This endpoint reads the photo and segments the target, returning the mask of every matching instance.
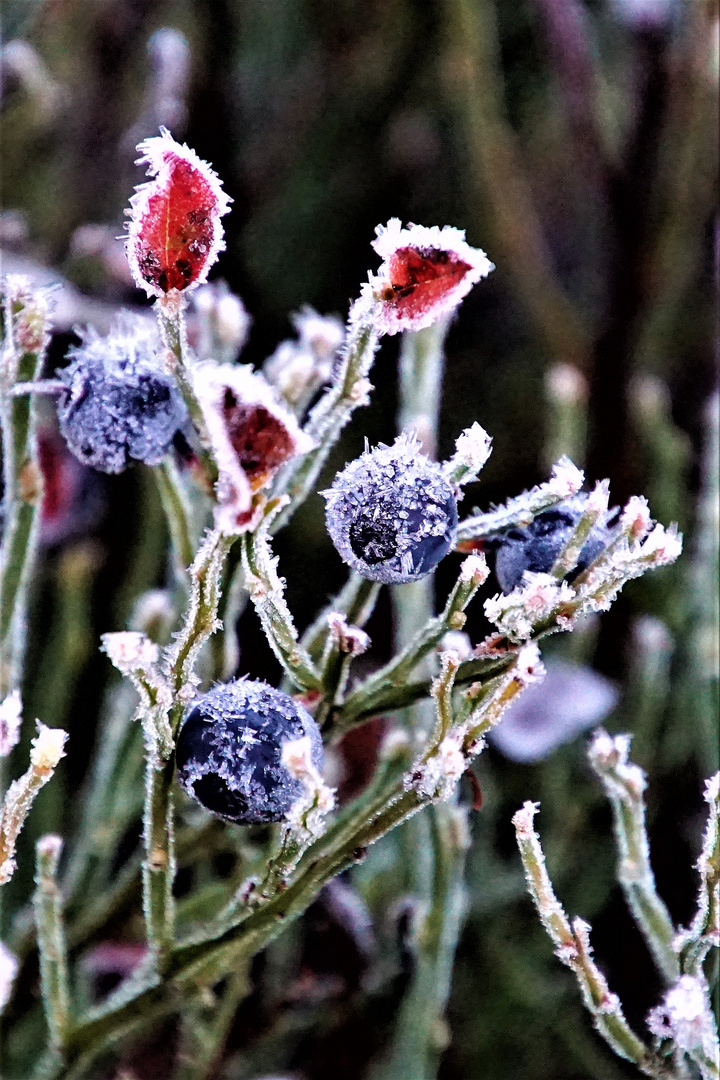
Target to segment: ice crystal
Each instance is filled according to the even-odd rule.
[[[393,218],[385,226],[377,226],[377,237],[372,246],[384,261],[377,273],[371,276],[368,289],[378,305],[377,326],[381,333],[393,334],[406,330],[417,330],[430,326],[439,318],[452,312],[475,284],[490,273],[494,267],[483,251],[468,246],[463,231],[450,227],[428,227],[413,225],[403,228],[399,219]]]
[[[306,796],[306,783],[292,774],[282,758],[285,744],[308,738],[308,764],[320,775],[323,759],[322,741],[317,726],[306,710],[287,695],[261,682],[239,680],[213,688],[198,700],[189,713],[178,736],[177,747],[178,780],[187,792],[209,810],[229,820],[246,824],[286,820],[296,801]]]
[[[331,538],[344,561],[366,578],[387,583],[413,581],[429,573],[454,545],[457,523],[457,506],[453,489],[440,466],[428,460],[420,451],[415,435],[403,433],[390,448],[382,443],[372,451],[368,450],[338,474],[331,489],[323,493],[327,499],[326,522]]]
[[[136,284],[150,296],[160,297],[172,290],[183,290],[205,282],[209,270],[224,247],[221,217],[228,212],[230,203],[212,169],[189,148],[176,142],[165,128],[160,135],[147,139],[138,146],[141,156],[136,163],[148,165],[147,172],[153,179],[137,188],[131,202],[127,247],[128,262]]]

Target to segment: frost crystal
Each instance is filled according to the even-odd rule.
[[[68,351],[73,362],[57,374],[63,386],[57,407],[61,433],[75,457],[84,464],[108,473],[120,473],[134,459],[150,465],[158,464],[168,452],[177,431],[188,419],[185,406],[172,378],[162,370],[158,356],[159,343],[153,325],[123,312],[108,337],[101,337],[92,329],[80,332],[83,344]]]
[[[483,251],[468,246],[463,231],[450,227],[428,227],[413,225],[403,228],[399,219],[393,218],[384,226],[378,226],[373,247],[383,262],[376,275],[371,275],[367,289],[380,306],[376,324],[379,331],[390,335],[406,330],[418,330],[431,325],[439,318],[452,312],[475,284],[490,273],[494,267]]]
[[[313,449],[313,442],[299,427],[295,418],[277,399],[266,379],[248,366],[220,365],[207,361],[195,368],[194,383],[218,466],[216,520],[223,532],[232,533],[248,528],[252,523],[252,494],[266,485],[285,461]]]
[[[445,736],[432,755],[406,778],[406,786],[414,788],[420,794],[429,798],[444,801],[450,798],[456,784],[467,768],[467,760],[462,748],[464,733],[463,729],[458,729]]]
[[[261,823],[286,820],[298,800],[306,800],[309,769],[319,779],[323,761],[323,749],[319,729],[306,710],[287,695],[261,682],[238,680],[212,689],[195,703],[186,719],[177,739],[178,780],[185,790],[210,811],[226,819],[241,823]],[[287,743],[294,743],[293,773],[284,760],[284,748]],[[297,773],[305,761],[306,778],[299,779]]]
[[[717,1061],[718,1043],[713,1014],[704,980],[690,975],[683,975],[666,993],[662,1002],[648,1013],[647,1022],[650,1031],[659,1038],[671,1038],[681,1050],[691,1053],[699,1050],[712,1061]]]
[[[549,574],[526,572],[523,577],[522,584],[507,595],[497,595],[485,601],[484,608],[486,616],[504,634],[514,641],[523,641],[530,637],[536,624],[553,616],[563,605],[571,603],[575,598],[574,590],[565,582],[560,582]]]
[[[404,432],[391,447],[381,444],[372,451],[367,451],[338,474],[331,489],[323,493],[327,501],[326,522],[332,540],[344,561],[366,578],[387,583],[407,582],[418,579],[431,571],[453,546],[457,527],[457,506],[453,489],[440,466],[428,460],[420,451],[416,436]]]
[[[568,457],[564,456],[553,466],[551,479],[546,486],[561,498],[568,498],[580,491],[584,481],[584,475],[582,470],[578,469]]]
[[[16,689],[7,696],[0,705],[0,758],[7,757],[19,740],[22,715],[22,704],[19,691]]]
[[[136,163],[148,165],[147,172],[153,179],[137,188],[131,204],[127,244],[127,257],[134,280],[149,296],[160,297],[172,290],[182,290],[202,283],[224,245],[221,217],[228,212],[230,203],[212,169],[189,148],[176,142],[164,127],[160,135],[147,139],[138,146],[141,156]]]

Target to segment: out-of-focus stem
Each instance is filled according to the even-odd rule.
[[[406,857],[410,886],[420,906],[413,975],[401,1005],[386,1057],[373,1080],[433,1080],[447,1037],[443,1016],[449,992],[453,961],[464,901],[463,879],[467,841],[464,813],[457,806],[433,805],[427,809],[428,822],[417,815],[403,825],[401,851]],[[437,451],[437,434],[444,355],[443,345],[450,320],[444,320],[425,330],[404,335],[401,351],[398,428],[417,431],[424,453],[434,458]],[[393,590],[396,640],[400,647],[407,646],[433,622],[434,596],[434,574]],[[418,742],[431,730],[434,710],[432,701],[419,702],[403,713]],[[428,897],[425,861],[419,854],[430,839],[432,885]],[[434,672],[428,651],[419,663],[420,673],[430,677]],[[429,824],[429,839],[424,833]]]
[[[341,352],[340,367],[334,381],[311,412],[304,431],[316,442],[316,447],[296,462],[288,465],[280,474],[273,488],[273,494],[286,493],[289,497],[288,503],[272,522],[273,533],[285,525],[297,508],[309,494],[341,432],[348,422],[356,408],[367,403],[367,396],[371,388],[367,378],[378,346],[378,334],[376,330],[372,303],[360,300],[351,309],[346,341]]]
[[[675,931],[667,909],[657,892],[650,862],[649,847],[645,823],[645,806],[643,796],[646,776],[639,767],[628,762],[629,740],[627,736],[611,737],[601,730],[596,734],[589,751],[590,763],[600,780],[612,807],[614,827],[619,858],[618,877],[634,919],[645,938],[658,968],[669,986],[681,975],[678,957],[674,947]]]
[[[35,406],[32,394],[12,395],[12,386],[18,382],[31,382],[39,377],[48,340],[49,313],[47,293],[30,290],[30,284],[19,278],[8,278],[5,284],[4,311],[5,338],[0,359],[0,424],[2,429],[3,479],[3,535],[0,550],[0,701],[21,682],[26,627],[28,586],[39,538],[39,518],[43,494],[43,480],[37,453]]]
[[[36,846],[36,887],[34,900],[43,1002],[52,1046],[61,1053],[65,1044],[70,1024],[70,1002],[66,944],[63,920],[62,899],[57,877],[58,866],[63,844],[60,836],[46,835],[39,840]]]
[[[195,554],[190,525],[190,511],[176,465],[170,458],[166,458],[162,463],[153,470],[156,480],[169,531],[174,561],[175,574],[178,581],[186,583],[186,572],[192,563]]]
[[[230,976],[219,1000],[210,994],[210,1001],[190,1004],[183,1016],[182,1038],[179,1054],[179,1063],[174,1076],[176,1080],[211,1080],[218,1075],[217,1071],[220,1057],[227,1039],[234,1016],[240,1004],[252,987],[248,977],[247,963]]]
[[[453,961],[465,905],[464,870],[468,841],[466,811],[452,805],[435,805],[429,811],[433,856],[430,905],[419,917],[419,924],[416,929],[417,949],[412,981],[402,1003],[388,1053],[380,1068],[372,1074],[372,1080],[434,1080],[441,1055],[449,1040],[443,1017],[449,994]],[[415,817],[405,828],[419,820]]]
[[[488,220],[495,233],[495,245],[516,280],[520,295],[544,342],[549,356],[586,370],[589,351],[588,335],[571,303],[556,280],[522,164],[515,136],[506,117],[502,95],[503,80],[495,12],[492,0],[451,0],[446,6],[450,45],[447,68],[463,119],[473,177],[489,210]]]

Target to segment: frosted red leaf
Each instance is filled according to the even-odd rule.
[[[127,257],[134,280],[148,295],[159,297],[173,290],[183,290],[202,283],[224,245],[221,218],[229,209],[230,200],[223,191],[217,174],[189,148],[175,141],[166,129],[161,129],[161,134],[140,143],[138,164],[148,164],[147,172],[153,179],[138,187],[131,201],[127,246]]]
[[[373,247],[384,260],[376,275],[371,277],[370,286],[373,297],[379,304],[378,327],[382,333],[391,334],[406,330],[418,330],[431,325],[440,317],[453,311],[473,286],[494,268],[485,253],[467,245],[463,231],[450,227],[438,228],[413,225],[403,228],[399,219],[391,219],[386,226],[379,226]]]

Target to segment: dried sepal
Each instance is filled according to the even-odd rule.
[[[272,388],[264,377],[247,366],[220,365],[209,362],[198,365],[194,373],[194,386],[218,468],[215,515],[217,527],[227,534],[243,532],[257,524],[253,508],[253,495],[267,485],[282,465],[293,457],[306,453],[315,446],[311,438],[301,430],[294,416],[278,401]]]
[[[159,666],[159,648],[143,632],[125,631],[102,635],[102,648],[115,667],[132,682],[140,697],[140,703],[136,716],[142,723],[147,748],[153,767],[158,768],[168,759],[174,747],[174,743],[168,717],[173,698],[170,687]]]
[[[693,1056],[699,1052],[713,1063],[718,1061],[718,1037],[707,982],[704,976],[683,975],[666,992],[661,1003],[650,1010],[647,1019],[648,1029],[659,1039],[671,1039],[679,1049]],[[702,1075],[715,1075],[710,1073]]]
[[[166,129],[162,128],[160,135],[146,139],[137,146],[141,156],[136,163],[146,165],[151,180],[137,187],[130,205],[127,244],[127,257],[135,283],[150,296],[161,297],[173,290],[181,291],[203,283],[224,244],[221,217],[228,212],[231,201],[223,191],[217,175],[193,150],[175,141]]]
[[[559,581],[549,574],[525,571],[521,586],[506,595],[499,594],[485,601],[484,607],[486,618],[513,642],[528,640],[537,625],[556,615],[559,609],[572,603],[575,598],[575,592],[567,582]]]
[[[393,218],[384,226],[378,226],[376,239],[372,246],[384,261],[377,273],[371,276],[368,290],[378,305],[376,318],[379,332],[391,335],[406,330],[419,330],[432,325],[440,317],[451,313],[475,284],[490,273],[494,267],[483,251],[468,246],[463,231],[452,227],[428,227],[413,225],[403,228],[399,219]]]

